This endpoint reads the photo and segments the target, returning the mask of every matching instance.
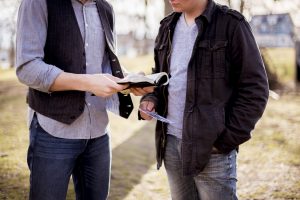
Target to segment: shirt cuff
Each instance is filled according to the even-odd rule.
[[[46,74],[45,81],[43,85],[43,88],[39,89],[44,92],[51,93],[50,90],[50,88],[53,84],[56,79],[56,78],[64,71],[54,66],[52,66],[52,67]]]

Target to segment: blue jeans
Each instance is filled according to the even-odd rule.
[[[164,162],[168,178],[171,194],[173,200],[237,200],[236,191],[236,152],[235,150],[227,154],[212,154],[208,164],[201,173],[196,176],[182,176],[181,146],[181,140],[172,135],[168,135],[165,155]]]
[[[54,137],[41,128],[36,117],[34,117],[30,127],[30,142],[27,159],[30,172],[30,200],[62,200],[66,199],[67,190],[70,177],[72,174],[76,195],[76,200],[102,200],[107,199],[109,189],[111,162],[111,154],[110,149],[109,136],[107,135],[94,139],[84,140],[86,139],[64,139]]]

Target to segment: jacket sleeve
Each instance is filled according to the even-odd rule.
[[[266,106],[269,94],[268,82],[267,77],[260,53],[250,27],[248,23],[244,20],[241,20],[235,28],[230,47],[229,54],[231,62],[231,66],[237,75],[236,85],[234,85],[234,93],[230,104],[226,111],[225,129],[215,142],[214,146],[221,151],[225,153],[237,148],[238,146],[251,138],[251,132],[254,128],[256,123],[262,115]]]
[[[154,103],[155,110],[161,114],[159,111],[161,110],[160,107],[161,107],[159,104],[160,96],[159,94],[161,93],[162,87],[164,87],[166,86],[161,86],[161,87],[156,87],[152,93],[149,93],[145,95],[141,98],[140,102],[145,101],[150,101]],[[152,73],[156,73],[160,72],[160,70],[158,58],[157,48],[156,48],[158,44],[159,37],[161,32],[161,26],[160,29],[157,38],[156,36],[154,52],[155,67],[153,68],[152,69]],[[139,120],[142,119],[140,115],[140,113],[138,113],[138,118]]]
[[[157,112],[157,109],[159,101],[159,94],[158,96],[160,88],[161,87],[156,87],[152,93],[149,93],[145,95],[141,98],[140,102],[145,101],[150,101],[154,103],[154,107]],[[153,72],[154,74],[157,68],[156,67],[153,69]],[[156,56],[157,56],[155,52],[154,55],[155,59],[156,60]],[[156,61],[154,62],[156,63],[155,65],[157,66],[157,64]],[[141,119],[140,116],[139,114],[139,119]],[[153,51],[156,52],[156,50]]]

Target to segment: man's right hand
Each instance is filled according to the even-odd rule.
[[[92,74],[89,79],[88,86],[87,90],[97,96],[106,97],[110,96],[127,88],[129,86],[127,85],[123,85],[115,83],[120,79],[117,77],[115,77],[109,74]]]
[[[156,112],[155,111],[154,103],[151,101],[142,101],[140,104],[139,108],[143,110],[144,110],[152,112]],[[140,112],[140,116],[145,120],[151,120],[152,118],[152,117],[143,112],[139,111]]]
[[[116,83],[116,81],[120,79],[109,74],[77,74],[62,72],[55,80],[50,89],[51,92],[58,91],[74,90],[91,92],[93,94],[97,96],[106,97],[110,96],[115,93],[119,92],[127,88],[129,86],[127,85],[121,85]]]

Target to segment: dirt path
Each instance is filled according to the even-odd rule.
[[[258,124],[251,140],[245,144],[241,146],[238,156],[238,190],[239,198],[245,200],[271,200],[300,199],[300,108],[300,95],[287,95],[282,97],[277,101],[270,98],[265,114]],[[147,171],[142,177],[139,172],[141,164],[138,160],[140,154],[136,155],[132,152],[131,158],[133,161],[131,167],[124,172],[122,168],[113,168],[113,174],[131,174],[131,176],[138,175],[140,180],[135,186],[131,185],[131,179],[129,175],[127,184],[130,185],[130,191],[119,193],[119,188],[112,188],[111,199],[122,199],[131,200],[140,199],[144,200],[157,199],[170,199],[169,191],[165,172],[163,168],[157,172],[153,156],[154,152],[153,146],[149,145],[142,145],[146,142],[143,138],[152,143],[150,135],[153,134],[154,126],[140,129],[139,146],[147,148],[148,152],[148,158],[154,163],[149,162],[142,171]],[[118,178],[113,176],[112,183],[112,187],[117,185]],[[125,147],[121,152],[128,151]]]

